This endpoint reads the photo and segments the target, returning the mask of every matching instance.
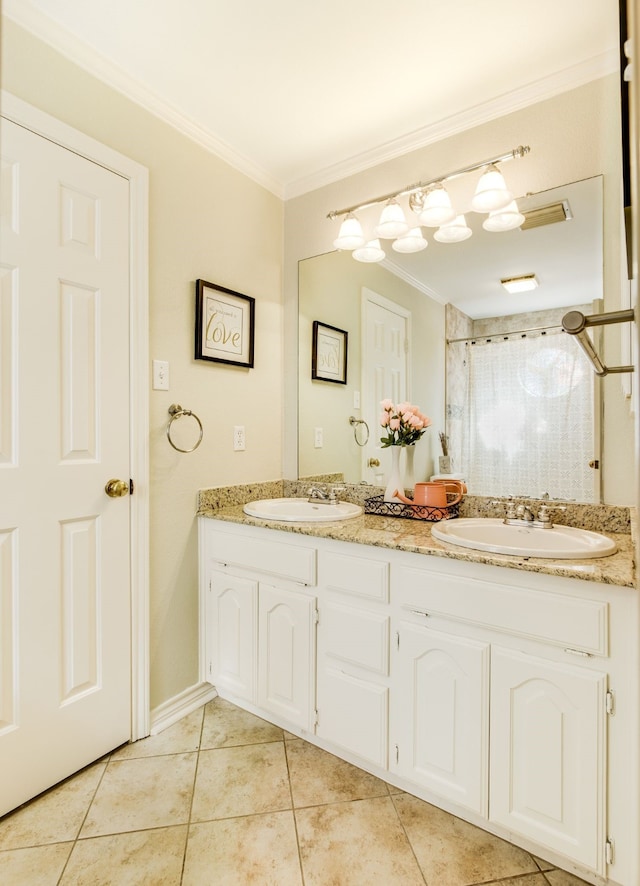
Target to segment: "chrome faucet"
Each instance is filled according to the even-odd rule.
[[[503,522],[508,525],[525,525],[535,528],[550,529],[554,527],[550,517],[550,512],[555,510],[560,512],[566,510],[566,506],[552,506],[545,504],[541,505],[537,518],[530,506],[522,504],[516,505],[514,501],[510,500],[506,503],[506,509]]]
[[[315,500],[328,500],[329,495],[325,487],[318,486],[313,486],[308,489],[308,497],[310,501]]]

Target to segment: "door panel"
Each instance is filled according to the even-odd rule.
[[[362,302],[363,324],[363,352],[361,385],[363,396],[363,408],[362,415],[370,430],[369,441],[363,449],[362,478],[375,485],[385,485],[389,475],[391,460],[388,449],[382,449],[379,443],[381,433],[379,428],[380,402],[387,397],[397,404],[407,399],[408,377],[410,313],[399,305],[367,289],[363,289]],[[378,461],[379,465],[369,466],[369,460]]]
[[[0,753],[1,813],[20,804],[131,737],[131,638],[129,498],[111,499],[103,492],[106,481],[113,477],[129,480],[129,181],[7,120],[2,121],[3,182],[0,271],[0,522]]]

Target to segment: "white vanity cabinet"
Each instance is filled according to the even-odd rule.
[[[640,692],[634,630],[639,608],[634,589],[301,534],[200,518],[202,675],[226,697],[409,791],[581,875],[619,886],[636,886],[638,865],[633,829],[635,802],[629,795],[626,761],[634,758],[636,696]]]
[[[311,546],[265,540],[222,524],[222,529],[212,521],[203,521],[200,526],[201,611],[205,623],[201,630],[203,671],[207,680],[214,684],[221,695],[240,704],[245,701],[293,726],[306,730],[313,730],[315,703],[315,671],[316,595],[305,590],[316,582],[316,550]]]

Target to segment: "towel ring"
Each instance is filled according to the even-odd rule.
[[[353,416],[349,416],[349,422],[354,431],[354,438],[357,445],[361,447],[366,446],[369,440],[370,433],[368,423],[363,419],[359,419]],[[366,431],[366,437],[362,443],[358,438],[358,427],[363,424]]]
[[[201,442],[203,437],[203,426],[198,416],[190,410],[185,410],[180,405],[174,404],[170,406],[168,411],[171,417],[166,428],[166,434],[169,442],[172,447],[179,452],[187,453],[192,452],[197,449]],[[183,416],[189,416],[194,418],[199,427],[199,436],[197,441],[194,446],[188,449],[184,449],[176,445],[171,438],[171,426],[174,421]]]

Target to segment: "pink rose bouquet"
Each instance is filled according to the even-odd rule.
[[[419,408],[407,402],[395,406],[389,398],[380,402],[383,410],[380,420],[380,424],[387,432],[386,436],[379,438],[383,448],[391,446],[408,446],[416,443],[431,424],[431,419],[420,412]]]

